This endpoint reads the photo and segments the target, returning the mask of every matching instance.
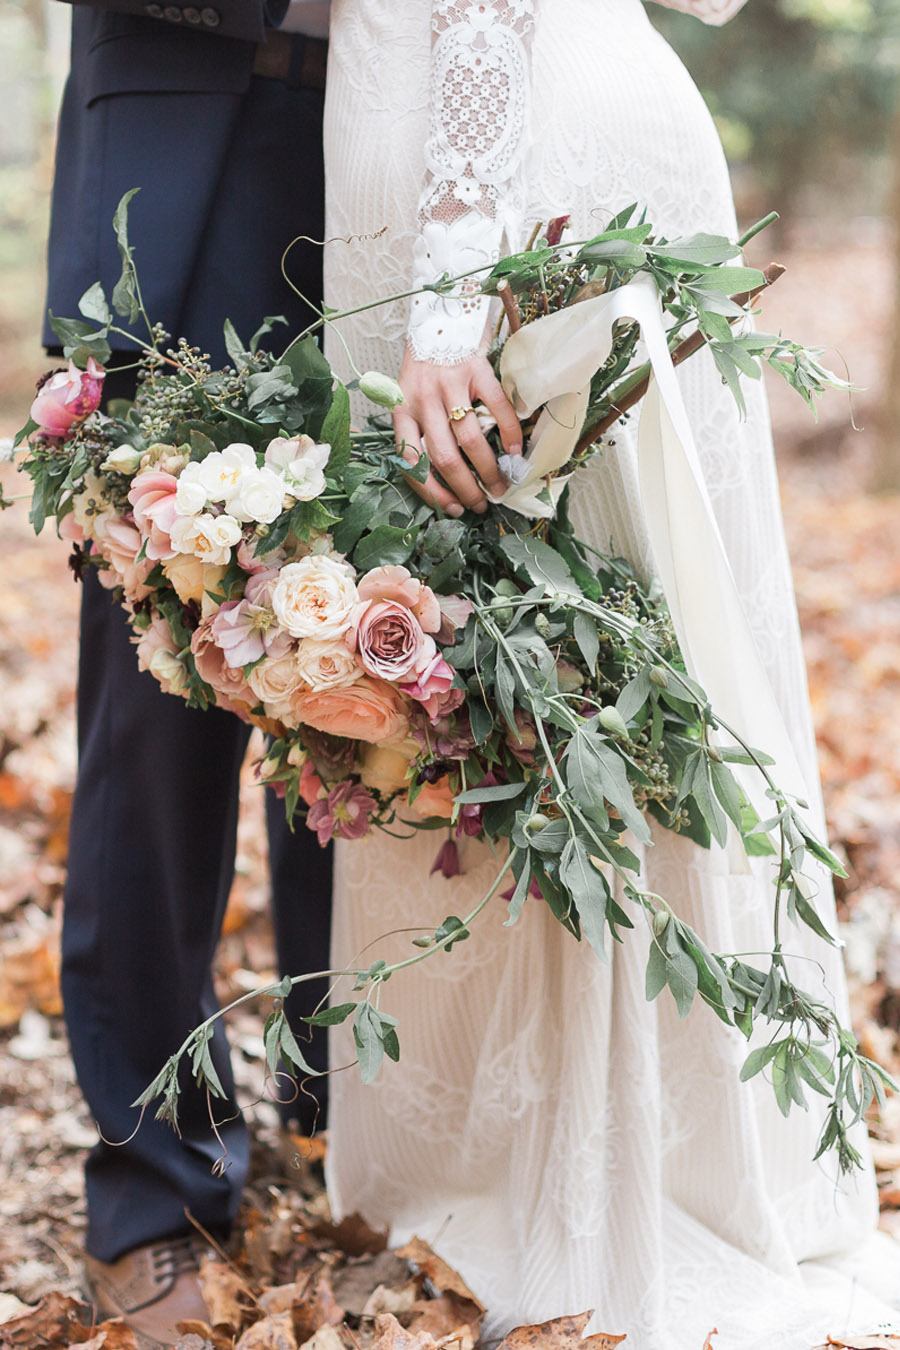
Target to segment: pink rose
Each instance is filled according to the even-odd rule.
[[[217,705],[238,715],[242,720],[247,721],[250,707],[254,706],[258,701],[246,682],[240,669],[233,669],[227,665],[224,654],[215,641],[213,630],[214,616],[202,622],[192,636],[191,647],[197,672],[206,683],[211,686],[217,696]]]
[[[425,633],[436,633],[441,626],[441,611],[437,598],[431,589],[413,577],[406,567],[398,565],[384,565],[371,570],[357,583],[360,600],[381,601],[390,601],[405,607],[413,612]]]
[[[102,515],[95,518],[94,539],[100,554],[111,566],[107,569],[99,569],[99,581],[109,590],[120,584],[131,603],[140,600],[153,592],[144,584],[155,564],[150,560],[135,561],[143,542],[138,530],[126,520],[119,517]]]
[[[299,722],[333,736],[373,743],[402,740],[407,735],[408,725],[405,701],[394,686],[364,675],[352,685],[299,693],[292,699],[292,709]]]
[[[391,681],[399,681],[411,675],[424,663],[430,660],[436,650],[433,639],[425,635],[419,622],[412,611],[403,604],[388,600],[370,601],[356,610],[353,638],[362,665],[372,674],[379,678]]]
[[[170,531],[176,517],[175,495],[178,484],[177,477],[166,472],[150,469],[140,473],[133,479],[128,499],[132,506],[136,525],[147,542],[146,556],[154,560],[167,560],[176,556],[170,537]]]
[[[439,652],[434,652],[416,669],[414,681],[402,683],[400,687],[406,695],[423,704],[430,719],[435,720],[451,711],[462,703],[464,696],[464,690],[452,691],[454,671]],[[457,700],[456,693],[461,696]],[[447,698],[452,694],[454,698]]]
[[[88,361],[86,371],[82,372],[70,360],[67,371],[58,371],[45,380],[31,406],[30,416],[44,435],[64,438],[74,425],[84,420],[100,406],[105,370],[91,357]]]

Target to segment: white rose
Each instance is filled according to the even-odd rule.
[[[133,446],[129,444],[123,444],[110,451],[100,467],[105,471],[117,472],[129,476],[133,475],[137,470],[141,462],[142,454]]]
[[[298,664],[296,651],[292,650],[278,659],[264,658],[250,671],[248,682],[255,695],[264,705],[268,715],[287,721],[290,715],[289,702],[291,697],[304,683]]]
[[[305,434],[291,439],[277,438],[270,442],[265,454],[266,464],[283,475],[286,490],[298,500],[307,501],[319,496],[325,487],[324,471],[332,449],[328,443],[317,443]]]
[[[285,485],[281,476],[269,468],[247,470],[238,480],[235,491],[227,499],[227,511],[242,522],[252,521],[264,524],[272,524],[282,512],[285,492]]]
[[[197,478],[206,490],[209,500],[215,502],[224,502],[235,490],[240,477],[249,469],[256,469],[256,456],[252,446],[235,442],[223,450],[210,453],[206,458],[198,462]]]
[[[179,477],[175,495],[175,507],[179,515],[195,515],[206,509],[210,501],[206,488],[201,480],[202,463],[195,461],[187,464]]]
[[[150,672],[159,682],[166,693],[180,695],[186,690],[188,682],[187,675],[184,665],[178,655],[165,649],[161,648],[154,652],[150,659],[148,668]]]
[[[290,465],[300,460],[306,461],[323,470],[327,464],[331,451],[331,446],[326,443],[317,443],[306,434],[292,438],[275,438],[269,444],[265,453],[265,461],[268,466],[278,471],[285,472]]]
[[[239,523],[227,514],[218,516],[206,513],[190,517],[176,517],[170,531],[172,546],[178,553],[189,553],[207,563],[226,566],[231,560],[231,548],[240,541],[242,533]]]
[[[352,569],[347,564],[324,556],[310,555],[283,568],[275,585],[272,598],[273,608],[281,626],[293,636],[304,638],[332,639],[342,636],[349,628],[353,609],[358,600]]]
[[[322,640],[307,638],[301,642],[297,656],[297,664],[304,680],[313,690],[321,690],[349,685],[359,678],[364,672],[343,640],[338,639]]]
[[[284,480],[285,488],[294,499],[301,501],[309,501],[315,499],[325,490],[326,480],[323,470],[307,460],[296,460],[288,467]]]

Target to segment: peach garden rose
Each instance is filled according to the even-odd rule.
[[[282,568],[272,596],[273,609],[282,627],[294,637],[303,638],[331,639],[341,637],[349,628],[358,596],[352,569],[347,563],[322,555],[310,555]]]
[[[364,676],[348,687],[305,692],[293,699],[293,711],[300,722],[333,736],[375,743],[400,740],[405,737],[408,727],[405,701],[400,693],[390,684]]]

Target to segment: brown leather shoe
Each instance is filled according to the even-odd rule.
[[[194,1235],[160,1241],[135,1249],[113,1263],[105,1263],[87,1255],[85,1259],[87,1290],[94,1303],[96,1320],[121,1317],[135,1333],[141,1350],[155,1350],[173,1345],[178,1340],[177,1322],[188,1319],[207,1321],[209,1313],[201,1294],[198,1274],[200,1257],[206,1249]]]

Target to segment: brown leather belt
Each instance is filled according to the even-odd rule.
[[[285,82],[296,88],[325,89],[328,45],[325,40],[288,33],[273,28],[268,33],[264,42],[257,46],[253,70],[255,75]]]

